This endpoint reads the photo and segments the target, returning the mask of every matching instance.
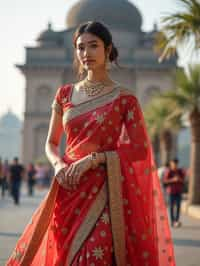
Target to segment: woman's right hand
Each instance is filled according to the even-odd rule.
[[[67,187],[68,189],[68,186],[66,182],[65,173],[66,172],[68,167],[69,167],[69,165],[63,161],[59,161],[61,162],[58,162],[54,168],[55,172],[55,177],[60,185],[66,189]]]

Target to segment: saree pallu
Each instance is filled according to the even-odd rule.
[[[38,265],[49,266],[53,265],[60,266],[94,266],[98,265],[137,266],[175,266],[173,246],[166,209],[153,157],[151,145],[146,129],[142,112],[137,99],[130,91],[116,87],[110,92],[82,104],[75,105],[71,102],[72,84],[58,88],[52,107],[62,116],[64,130],[67,136],[65,154],[63,159],[68,165],[94,151],[106,153],[106,164],[87,171],[82,177],[79,186],[73,190],[62,188],[54,178],[49,192],[36,211],[19,240],[14,251],[6,265],[11,266],[34,266]]]

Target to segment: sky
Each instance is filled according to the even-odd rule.
[[[0,0],[0,22],[1,28],[0,41],[1,41],[0,50],[0,116],[7,112],[9,108],[21,119],[23,120],[25,92],[25,80],[23,75],[15,66],[15,64],[20,64],[25,62],[25,47],[37,45],[35,41],[41,31],[47,28],[48,21],[51,21],[54,30],[62,30],[66,28],[66,17],[69,10],[77,0],[51,0],[53,1],[45,0]],[[142,29],[146,31],[151,31],[155,22],[159,23],[161,16],[168,13],[174,12],[177,8],[177,0],[151,0],[128,0],[137,6],[143,17],[143,22]]]

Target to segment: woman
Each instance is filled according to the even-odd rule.
[[[31,163],[28,165],[27,174],[27,178],[28,176],[27,180],[28,190],[28,194],[29,196],[33,196],[34,194],[35,179],[36,171],[33,163]]]
[[[106,66],[108,62],[116,62],[118,54],[117,50],[113,44],[111,34],[103,24],[96,22],[87,22],[78,28],[74,36],[75,60],[78,65],[80,74],[86,74],[85,78],[74,84],[68,84],[59,88],[55,97],[52,114],[46,146],[46,153],[55,170],[55,176],[48,195],[37,210],[18,243],[13,255],[6,265],[60,265],[83,265],[109,265],[126,266],[130,265],[139,266],[175,266],[172,242],[167,217],[166,210],[154,164],[150,142],[145,127],[143,116],[137,98],[127,89],[113,81],[109,76]],[[57,150],[63,130],[67,136],[66,150],[64,155],[61,159]]]

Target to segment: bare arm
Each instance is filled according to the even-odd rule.
[[[168,170],[165,174],[163,181],[163,183],[167,185],[170,184],[179,182],[179,177],[177,176],[171,177],[173,178],[169,178],[169,173]]]
[[[165,184],[177,183],[178,182],[176,177],[173,177],[173,178],[165,180],[164,183]]]
[[[46,154],[48,158],[55,170],[55,172],[57,172],[62,168],[66,166],[59,154],[59,145],[63,131],[62,120],[62,115],[57,112],[53,109],[50,121],[48,134],[47,137],[45,148]]]

